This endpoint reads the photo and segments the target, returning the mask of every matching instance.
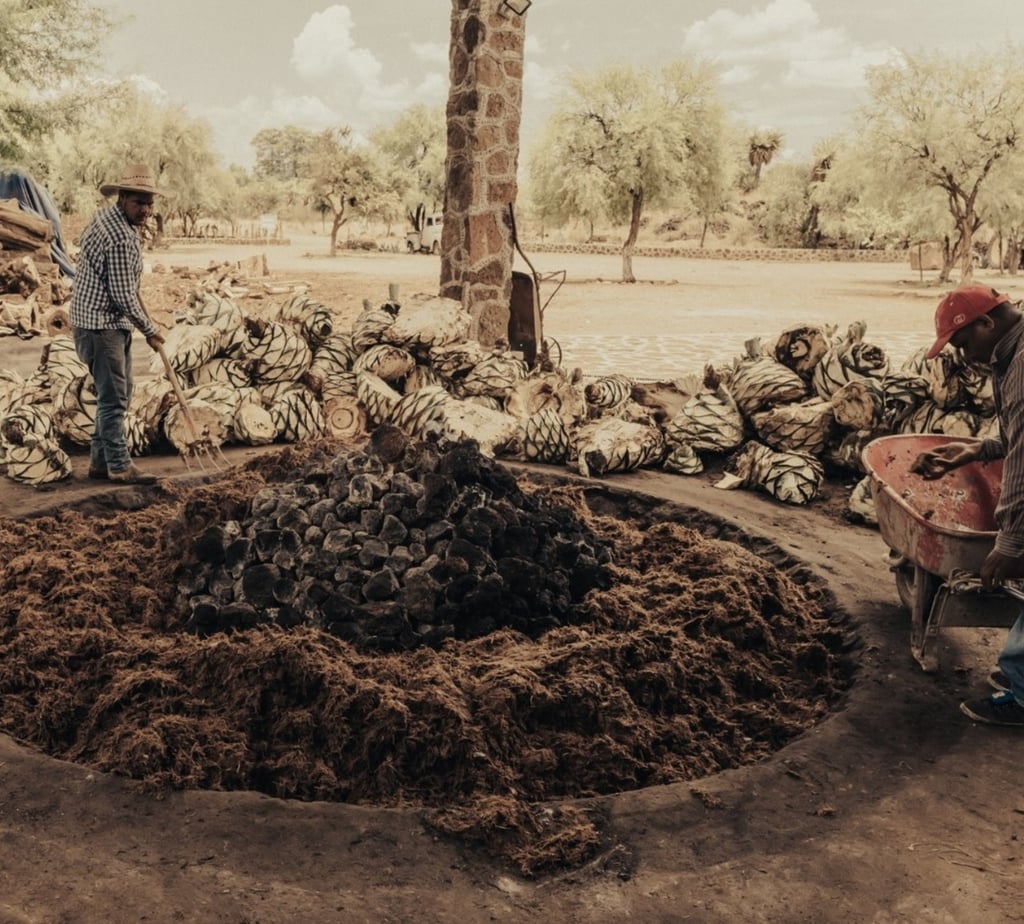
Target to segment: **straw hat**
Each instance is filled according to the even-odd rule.
[[[130,164],[126,168],[122,177],[119,181],[102,185],[98,189],[103,196],[110,196],[121,191],[146,193],[164,197],[169,196],[167,192],[157,189],[154,175],[151,169],[144,164]]]

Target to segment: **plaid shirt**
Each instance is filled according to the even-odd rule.
[[[72,327],[94,330],[136,328],[146,337],[156,334],[157,329],[144,310],[138,295],[143,266],[141,241],[135,228],[130,224],[117,204],[99,211],[89,223],[82,236],[73,284],[70,317]]]
[[[981,459],[1004,458],[1004,464],[1000,495],[995,513],[998,529],[995,547],[1001,554],[1013,557],[1024,557],[1024,321],[1019,321],[996,345],[992,362],[992,382],[1000,429],[999,436],[985,440],[982,445]]]

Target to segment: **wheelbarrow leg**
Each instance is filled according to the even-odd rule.
[[[938,601],[939,578],[914,563],[913,599],[911,609],[911,649],[913,656],[923,671],[931,673],[938,671],[938,643],[939,621],[933,618],[934,609]]]

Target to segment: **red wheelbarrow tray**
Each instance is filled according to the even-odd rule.
[[[929,480],[910,471],[911,465],[920,453],[954,442],[970,442],[966,439],[934,434],[910,434],[879,437],[868,444],[862,452],[862,460],[871,480],[871,487],[880,533],[891,549],[928,572],[946,579],[953,571],[966,571],[977,574],[994,544],[996,529],[994,514],[999,497],[1002,471],[1002,460],[974,463],[955,469],[939,479]]]

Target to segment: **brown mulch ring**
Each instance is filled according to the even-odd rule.
[[[310,453],[335,451],[323,446],[268,455],[223,479],[197,486],[165,483],[145,510],[74,512],[23,521],[0,519],[0,731],[52,756],[122,775],[155,793],[171,788],[251,790],[282,798],[417,808],[435,830],[479,844],[530,877],[579,866],[602,850],[600,795],[688,780],[765,758],[836,709],[853,678],[849,634],[826,589],[802,569],[778,565],[734,542],[715,539],[688,525],[684,509],[672,520],[617,515],[606,499],[595,513],[580,487],[521,482],[524,491],[544,492],[614,548],[611,587],[590,589],[583,602],[584,619],[532,638],[510,629],[407,651],[367,652],[315,626],[264,626],[203,636],[188,631],[177,584],[193,538],[212,523],[244,519],[252,497],[263,487],[293,479]]]

